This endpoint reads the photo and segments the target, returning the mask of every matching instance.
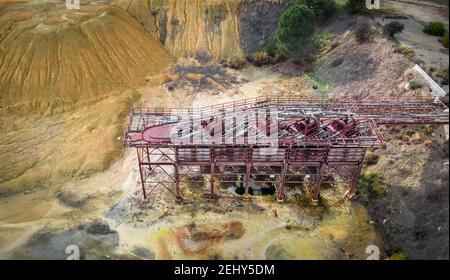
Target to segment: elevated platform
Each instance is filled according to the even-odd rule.
[[[377,126],[381,125],[416,124],[449,124],[449,114],[444,103],[428,100],[408,101],[340,102],[309,100],[268,96],[254,99],[248,99],[195,109],[171,108],[133,109],[129,117],[124,139],[125,146],[137,148],[144,197],[158,186],[162,186],[171,191],[181,200],[182,196],[179,186],[182,180],[194,174],[208,175],[211,187],[210,196],[216,197],[214,182],[221,177],[232,175],[244,176],[246,184],[245,198],[247,197],[250,177],[259,176],[270,176],[278,186],[278,199],[284,199],[284,187],[293,182],[306,182],[302,179],[307,176],[312,178],[310,182],[313,187],[313,197],[317,200],[320,190],[321,178],[328,174],[348,175],[350,179],[349,195],[355,192],[366,149],[380,147],[384,140]],[[153,179],[156,170],[165,175],[167,180]]]

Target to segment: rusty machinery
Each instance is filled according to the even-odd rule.
[[[216,180],[220,178],[222,183],[236,183],[236,177],[242,178],[245,186],[244,198],[248,198],[251,176],[255,183],[266,182],[267,178],[273,178],[273,182],[277,187],[277,199],[285,199],[285,186],[303,184],[308,177],[313,188],[313,199],[319,199],[322,178],[337,174],[349,180],[347,195],[351,196],[355,193],[367,148],[380,147],[384,140],[379,130],[378,125],[417,124],[449,124],[449,115],[446,106],[440,102],[423,101],[336,102],[326,102],[298,99],[291,97],[259,97],[195,109],[172,108],[133,109],[129,117],[124,139],[125,146],[136,148],[138,159],[142,190],[144,199],[158,187],[165,188],[174,194],[177,199],[182,199],[180,184],[184,177],[196,174],[206,175],[210,186],[209,197],[217,197]],[[273,132],[277,136],[267,141],[268,135]],[[156,175],[155,170],[161,171]]]

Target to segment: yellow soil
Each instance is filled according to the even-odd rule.
[[[193,57],[197,54],[201,55],[206,54],[216,59],[228,57],[242,53],[239,40],[239,8],[242,0],[118,0],[117,5],[126,10],[140,21],[149,32],[156,38],[164,39],[165,48],[175,57]],[[161,29],[166,32],[165,38],[161,38]]]
[[[71,105],[84,103],[104,97],[112,90],[144,83],[145,76],[158,73],[167,68],[170,58],[158,41],[152,38],[136,20],[123,10],[109,5],[82,5],[80,10],[67,10],[63,4],[50,4],[47,12],[39,12],[40,5],[25,4],[16,9],[3,9],[0,18],[0,88],[2,94],[0,98],[0,106],[18,106],[14,110],[22,109],[44,111],[52,110],[59,105]]]
[[[120,156],[122,144],[117,138],[122,135],[125,116],[129,112],[131,99],[137,99],[139,95],[133,88],[145,84],[160,84],[162,77],[155,75],[169,68],[171,58],[158,41],[152,38],[136,20],[123,10],[109,5],[82,5],[80,10],[66,10],[63,0],[54,3],[43,1],[17,5],[3,2],[3,6],[12,5],[0,11],[0,120],[0,193],[20,192],[40,188],[48,188],[54,192],[68,180],[89,176],[108,167],[112,160]]]

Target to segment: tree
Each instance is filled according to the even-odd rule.
[[[276,32],[277,40],[277,46],[287,57],[292,57],[301,52],[301,48],[310,42],[312,36],[315,30],[315,15],[313,11],[304,5],[294,5],[285,11],[280,18],[279,25]]]
[[[391,37],[398,33],[400,33],[403,31],[404,27],[405,26],[397,21],[393,21],[388,23],[384,26],[384,31]]]

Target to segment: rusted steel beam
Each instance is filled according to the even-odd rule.
[[[286,183],[286,178],[287,174],[290,164],[290,160],[291,148],[290,148],[285,151],[285,158],[283,164],[282,170],[280,178],[280,184],[279,189],[277,193],[277,199],[280,201],[284,200],[286,195],[284,190]]]
[[[318,167],[317,173],[315,176],[314,180],[313,199],[317,201],[319,199],[322,180],[322,179],[326,166],[325,162],[324,164],[323,162],[319,168]]]
[[[140,148],[136,148],[138,161],[140,174],[141,184],[142,191],[144,199],[147,199],[147,196],[145,186],[145,180],[142,167],[142,164],[140,152]]]
[[[246,165],[245,182],[245,186],[244,199],[247,200],[249,196],[250,178],[251,164],[249,161]]]
[[[175,175],[175,179],[176,195],[176,199],[180,201],[182,200],[182,197],[180,187],[180,179],[179,168],[178,153],[178,149],[176,148],[174,149],[175,155],[174,165]]]
[[[211,149],[210,152],[210,158],[211,156],[210,165],[210,177],[211,175],[210,182],[210,198],[213,199],[216,197],[215,184],[215,153],[214,149]]]

